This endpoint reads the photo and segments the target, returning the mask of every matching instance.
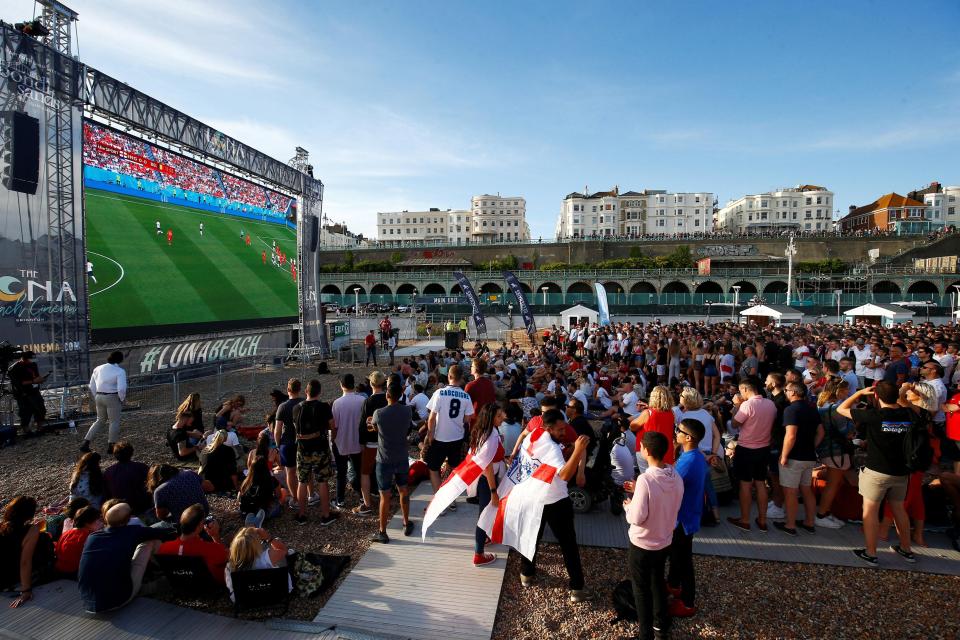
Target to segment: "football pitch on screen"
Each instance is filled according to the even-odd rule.
[[[289,258],[297,256],[295,230],[279,224],[251,220],[87,188],[85,195],[85,213],[88,260],[93,264],[96,283],[88,277],[92,329],[98,329],[288,317],[298,315],[297,292]],[[274,241],[288,258],[285,264],[274,264],[271,254]],[[161,233],[157,234],[156,221],[160,223]],[[168,231],[172,231],[172,240],[168,242]]]

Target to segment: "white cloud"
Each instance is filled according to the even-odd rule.
[[[920,124],[905,124],[897,127],[873,130],[843,131],[825,135],[805,146],[810,149],[819,150],[854,151],[862,152],[888,149],[907,145],[924,144],[937,144],[958,138],[957,122],[943,122],[935,123],[930,121]]]
[[[97,65],[112,75],[117,75],[116,67],[125,70],[146,68],[165,71],[172,75],[199,78],[207,82],[234,79],[270,84],[281,82],[282,78],[253,55],[256,50],[273,48],[274,35],[263,29],[253,30],[257,22],[246,15],[241,21],[236,10],[201,2],[169,4],[128,0],[117,5],[93,2],[79,7],[78,42],[84,60],[92,57],[109,63]]]

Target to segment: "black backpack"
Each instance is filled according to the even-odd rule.
[[[623,620],[632,621],[637,621],[637,614],[632,584],[630,580],[623,580],[616,585],[612,593],[612,601],[616,616],[610,623],[615,624]]]
[[[907,469],[912,472],[928,470],[933,460],[933,450],[931,444],[925,416],[912,416],[911,425],[903,440],[903,450]]]

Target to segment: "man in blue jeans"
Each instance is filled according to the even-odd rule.
[[[684,418],[676,428],[675,440],[682,448],[683,452],[676,461],[675,468],[683,481],[683,495],[670,547],[669,559],[668,590],[675,598],[668,607],[671,617],[688,617],[696,614],[695,599],[695,573],[692,552],[693,537],[700,527],[703,506],[704,486],[708,471],[708,465],[698,446],[705,434],[705,427],[700,421],[692,418]]]
[[[376,477],[380,495],[379,520],[379,531],[371,536],[372,542],[389,543],[389,538],[385,530],[390,519],[391,487],[396,484],[400,497],[400,504],[403,521],[403,534],[409,537],[413,531],[413,525],[409,518],[409,495],[408,491],[409,461],[407,450],[407,436],[411,420],[411,407],[399,403],[402,393],[402,387],[398,384],[390,384],[386,390],[387,406],[376,410],[373,414],[372,420],[378,435],[378,443],[376,463]]]

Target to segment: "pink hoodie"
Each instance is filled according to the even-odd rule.
[[[632,544],[643,549],[653,551],[663,549],[671,543],[683,494],[683,480],[671,465],[660,468],[651,466],[643,473],[637,477],[634,495],[626,511],[625,517],[629,525],[629,538]]]

